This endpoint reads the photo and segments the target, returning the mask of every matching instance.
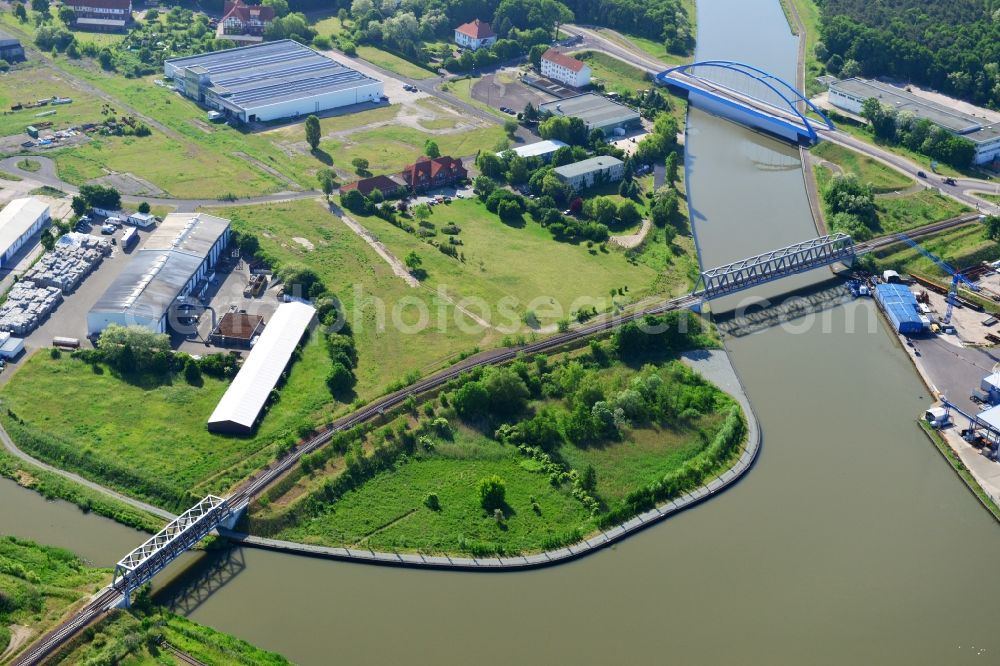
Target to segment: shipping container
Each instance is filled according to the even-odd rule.
[[[121,240],[121,246],[126,252],[136,245],[139,239],[138,230],[134,227],[130,227],[125,230]]]

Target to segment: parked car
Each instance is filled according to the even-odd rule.
[[[105,224],[101,228],[101,233],[104,235],[110,235],[114,233],[116,229],[114,225]]]
[[[926,178],[926,173],[923,171],[921,170],[917,172],[917,176],[921,178]]]
[[[951,186],[956,186],[957,182],[954,178],[950,177],[948,177],[944,179],[944,183]]]

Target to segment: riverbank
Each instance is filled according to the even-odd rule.
[[[381,552],[365,549],[327,547],[259,537],[229,531],[223,532],[224,536],[244,545],[275,551],[321,558],[391,566],[472,571],[500,571],[523,570],[546,567],[574,560],[616,543],[652,525],[714,497],[741,479],[753,466],[762,443],[760,426],[741,381],[726,352],[721,350],[702,350],[681,355],[682,361],[739,402],[745,418],[746,438],[735,464],[706,484],[693,491],[661,504],[626,521],[592,535],[575,544],[530,555],[503,557],[470,557],[434,556],[415,553]]]

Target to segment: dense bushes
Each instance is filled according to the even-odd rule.
[[[908,113],[900,114],[895,108],[883,104],[875,98],[869,98],[863,103],[861,115],[869,121],[874,135],[878,140],[894,145],[902,145],[911,150],[922,153],[932,158],[959,168],[964,168],[971,164],[975,156],[975,145],[965,137],[955,135],[925,119],[918,119]]]

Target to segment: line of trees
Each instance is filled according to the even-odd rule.
[[[901,113],[891,106],[883,104],[876,98],[869,98],[863,102],[861,114],[870,124],[875,139],[894,145],[903,145],[909,149],[926,155],[932,158],[959,168],[967,167],[973,162],[975,155],[975,145],[968,139],[950,132],[926,119],[919,119],[908,113]]]

